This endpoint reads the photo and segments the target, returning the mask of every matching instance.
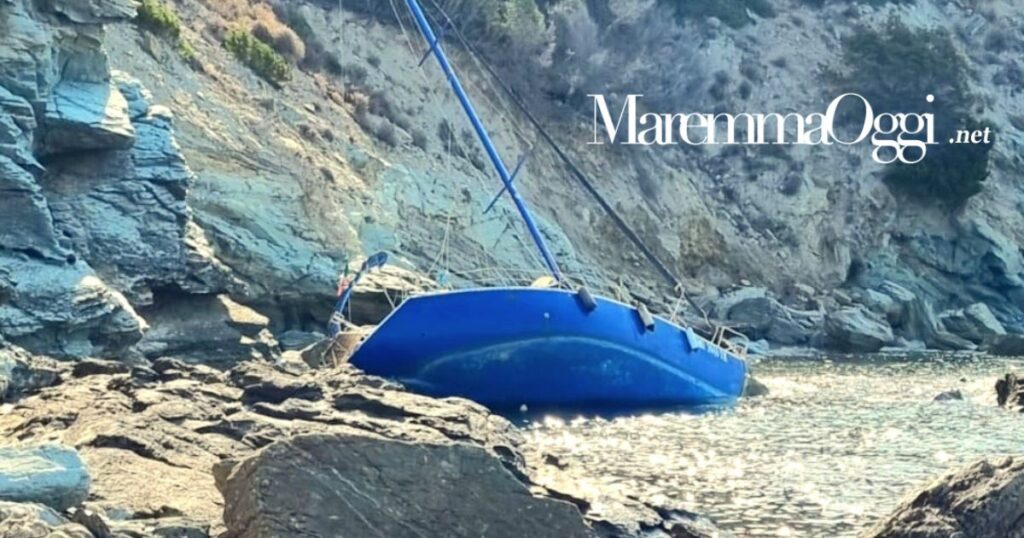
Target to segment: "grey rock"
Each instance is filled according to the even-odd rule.
[[[949,332],[940,330],[935,332],[927,344],[928,349],[952,351],[973,351],[978,347],[969,340],[960,337]]]
[[[1008,334],[1006,330],[988,307],[982,303],[975,303],[964,309],[953,310],[942,313],[939,318],[942,325],[948,332],[966,339],[976,344],[980,344],[986,340]]]
[[[122,362],[114,361],[91,359],[85,359],[75,362],[72,368],[72,376],[77,377],[86,377],[96,375],[106,375],[125,374],[130,373],[132,369],[130,365]]]
[[[764,288],[748,287],[728,292],[713,302],[711,316],[736,329],[751,339],[764,339],[784,345],[799,345],[807,343],[813,331],[814,321],[806,314],[787,308],[768,295]]]
[[[53,386],[59,383],[61,370],[58,364],[54,361],[31,356],[22,349],[0,342],[0,402],[14,400],[24,395],[36,392],[44,388]]]
[[[863,304],[873,311],[885,317],[891,322],[898,321],[900,310],[900,306],[893,297],[876,290],[869,289],[863,291],[860,298]]]
[[[244,398],[250,402],[260,402],[279,403],[292,398],[304,400],[321,400],[325,396],[322,388],[308,379],[281,370],[270,365],[254,362],[248,362],[239,365],[229,372],[229,376],[234,384],[244,390]]]
[[[70,522],[51,508],[37,503],[20,503],[0,501],[0,536],[12,538],[56,537],[65,538],[97,538],[84,527]]]
[[[108,286],[80,261],[74,265],[43,263],[26,256],[6,256],[0,252],[0,274],[5,271],[17,276],[8,302],[0,304],[0,331],[13,343],[20,345],[30,351],[49,355],[59,358],[104,357],[119,356],[140,339],[146,325],[123,296]]]
[[[932,400],[938,402],[953,401],[960,401],[964,400],[964,396],[960,390],[949,390],[951,391],[946,391],[939,394]]]
[[[972,349],[961,339],[944,331],[930,303],[906,288],[890,281],[886,281],[880,286],[879,291],[891,297],[896,304],[889,318],[890,323],[896,334],[909,340],[922,340],[930,349]]]
[[[41,23],[27,2],[17,1],[3,7],[4,18],[0,24],[0,75],[0,86],[34,104],[45,102],[50,86],[56,82],[55,50],[53,50],[54,30],[48,25]]]
[[[135,141],[135,131],[128,114],[128,103],[114,83],[99,83],[63,81],[53,89],[42,123],[41,153],[46,154],[56,154],[70,151],[126,149],[132,146]]]
[[[150,329],[139,344],[138,349],[149,358],[167,357],[180,359],[185,361],[230,367],[245,359],[273,359],[278,355],[277,344],[268,330],[269,322],[268,318],[249,308],[235,302],[225,295],[183,296],[167,297],[157,305],[140,309],[140,313],[147,319]]]
[[[209,538],[213,535],[209,524],[184,517],[176,517],[172,516],[153,519],[143,519],[111,522],[109,525],[113,536],[118,537],[122,536],[130,537],[181,538]]]
[[[1004,407],[1020,412],[1024,412],[1024,379],[1019,378],[1015,373],[1008,373],[1001,379],[997,381],[995,386],[998,405]]]
[[[769,395],[769,390],[767,386],[752,376],[748,376],[747,379],[743,394],[744,397],[757,397]]]
[[[221,488],[225,501],[225,520],[229,536],[255,538],[290,535],[335,536],[403,535],[464,537],[499,536],[518,536],[571,538],[595,536],[573,504],[535,496],[492,455],[481,448],[463,444],[428,445],[353,436],[303,435],[275,443],[235,466]]]
[[[29,102],[22,97],[13,94],[0,85],[0,156],[7,157],[27,171],[36,174],[42,171],[42,167],[32,153],[33,133],[37,126],[34,110]]]
[[[46,197],[49,201],[55,228],[73,250],[90,264],[105,281],[126,295],[135,307],[153,303],[152,288],[174,288],[198,295],[229,290],[232,284],[228,270],[215,260],[202,232],[193,223],[185,196],[194,178],[177,145],[169,116],[148,103],[148,94],[135,80],[117,72],[111,84],[128,96],[125,115],[131,114],[131,126],[135,134],[134,144],[129,150],[98,152],[50,162],[44,180]]]
[[[986,340],[983,348],[985,351],[994,355],[1007,356],[1024,356],[1024,335],[1018,334],[1008,334],[1000,336],[993,336]]]
[[[63,262],[69,253],[59,245],[48,204],[40,188],[32,176],[8,157],[0,155],[0,248],[13,251],[28,252],[37,257]]]
[[[825,325],[829,346],[840,351],[853,352],[876,352],[894,341],[894,336],[890,326],[882,319],[859,307],[847,307],[826,316]]]
[[[136,4],[130,0],[45,0],[44,5],[54,12],[62,15],[74,23],[95,24],[131,19],[136,15]]]
[[[947,538],[957,536],[976,538],[1018,538],[1024,535],[1024,505],[1019,501],[1024,495],[1024,458],[1011,457],[996,461],[981,461],[941,478],[922,490],[908,495],[892,515],[880,522],[864,534],[864,538]]]
[[[78,453],[72,448],[56,444],[26,445],[0,447],[0,499],[16,502],[28,502],[39,503],[58,510],[64,510],[82,503],[89,495],[90,475]]]

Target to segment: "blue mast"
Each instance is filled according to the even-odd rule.
[[[407,0],[407,4],[415,19],[422,35],[425,38],[463,107],[495,168],[524,221],[550,273],[558,282],[562,282],[562,275],[557,263],[542,236],[525,202],[514,185],[513,178],[493,144],[471,101],[467,95],[441,47],[439,40],[434,33],[417,0]]]

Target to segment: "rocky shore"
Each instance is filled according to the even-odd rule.
[[[295,352],[314,342],[333,298],[335,278],[353,251],[402,246],[410,257],[448,224],[453,208],[422,193],[438,187],[426,171],[407,169],[380,156],[350,116],[345,99],[317,77],[307,77],[287,99],[262,95],[266,87],[226,57],[218,44],[195,43],[207,55],[202,84],[168,44],[130,29],[137,3],[130,0],[0,0],[0,402],[0,537],[425,536],[497,536],[700,537],[725,535],[700,515],[625,498],[596,498],[558,479],[560,463],[528,449],[511,423],[468,401],[427,399],[342,365],[326,367]],[[1008,237],[973,216],[960,223],[956,256],[945,256],[949,241],[915,237],[916,260],[942,273],[946,288],[913,292],[903,279],[858,279],[822,290],[804,284],[730,287],[706,264],[717,285],[697,286],[683,314],[702,329],[725,323],[749,335],[756,353],[790,346],[858,353],[898,349],[977,350],[1012,356],[1024,353],[1018,309],[1010,298],[1024,287],[1024,257]],[[1018,532],[1020,517],[1005,500],[1018,497],[1019,461],[975,465],[918,495],[872,533],[878,536],[1001,536]],[[379,319],[402,294],[432,286],[433,276],[391,267],[359,288],[354,314],[361,322]],[[499,241],[508,228],[496,225],[454,239],[455,251],[474,261]],[[453,174],[465,183],[433,198],[490,198],[492,187],[475,187],[478,171],[463,161]],[[674,303],[635,282],[623,297],[666,313]],[[183,80],[174,90],[175,107],[163,106],[138,78]],[[119,65],[136,63],[154,72],[113,70],[103,40],[110,24],[117,25]],[[852,263],[850,247],[842,245],[826,280],[835,283]],[[720,255],[716,229],[685,246]],[[1006,379],[1008,405],[1023,402],[1017,380]],[[561,250],[574,252],[555,224],[546,222]],[[606,237],[593,237],[593,257],[606,258]],[[186,131],[194,159],[187,159],[176,128]],[[510,256],[485,260],[511,266],[523,261]],[[197,18],[208,13],[195,3],[183,2]],[[203,167],[205,185],[197,196],[197,167]],[[597,226],[581,217],[580,229],[592,235]],[[936,312],[937,297],[958,296]],[[398,238],[405,219],[419,223]],[[191,114],[182,126],[178,110]]]
[[[837,289],[826,293],[804,286],[781,298],[764,288],[740,287],[707,297],[699,297],[694,301],[717,322],[734,327],[754,341],[754,352],[767,352],[773,347],[813,348],[848,353],[873,353],[883,351],[982,351],[997,355],[1018,356],[1024,353],[1024,339],[1018,334],[1010,334],[985,303],[975,303],[967,307],[936,313],[930,302],[894,282],[884,281],[876,288]]]
[[[364,536],[380,535],[457,536],[703,537],[720,535],[710,522],[689,513],[627,500],[602,498],[600,508],[577,491],[555,489],[558,469],[541,454],[525,454],[521,435],[508,421],[469,401],[454,399],[439,400],[411,394],[382,379],[366,376],[344,365],[313,371],[292,352],[276,364],[250,360],[225,372],[168,358],[136,363],[90,359],[69,363],[32,356],[6,343],[0,350],[6,388],[0,431],[8,446],[0,448],[0,536],[130,537],[135,536],[195,537]],[[545,485],[530,478],[545,475]]]

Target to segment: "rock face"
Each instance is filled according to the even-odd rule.
[[[60,510],[76,506],[85,500],[89,494],[90,480],[89,473],[77,452],[73,449],[55,444],[46,444],[30,447],[0,447],[0,499],[8,501],[38,503]]]
[[[841,351],[852,352],[876,352],[893,342],[894,338],[893,332],[887,323],[862,308],[848,307],[826,316],[825,325],[829,346]]]
[[[248,359],[274,359],[279,353],[277,342],[269,331],[269,319],[249,308],[235,302],[225,295],[195,295],[163,299],[157,307],[139,309],[153,326],[138,345],[138,349],[148,358],[172,358],[229,368],[238,362]]]
[[[277,442],[237,465],[221,487],[226,502],[225,521],[231,537],[266,538],[289,535],[335,536],[436,536],[442,528],[446,537],[519,536],[570,538],[595,536],[574,505],[561,501],[535,498],[495,457],[480,448],[462,444],[426,445],[342,435],[304,435]]]
[[[103,83],[64,81],[54,87],[43,120],[43,137],[39,151],[44,155],[87,150],[116,150],[129,148],[135,143],[135,131],[130,120],[127,100],[113,83]]]
[[[976,538],[1011,538],[1024,536],[1024,505],[1020,501],[1024,493],[1024,461],[1020,458],[1008,458],[997,461],[982,461],[940,479],[924,489],[909,496],[892,515],[864,534],[864,538],[947,538],[957,536]]]
[[[173,288],[189,293],[206,294],[227,289],[231,281],[226,270],[213,259],[203,236],[193,222],[184,197],[193,178],[174,140],[170,113],[152,104],[138,82],[123,74],[111,74],[102,44],[103,22],[123,21],[135,15],[135,3],[125,0],[91,0],[84,2],[14,0],[0,3],[0,220],[0,334],[36,352],[62,357],[119,356],[142,337],[147,325],[134,308],[153,303],[152,288]]]
[[[951,333],[971,341],[976,344],[980,344],[988,340],[1008,334],[1004,327],[984,303],[976,303],[963,309],[944,312],[940,317],[940,321],[944,328]]]

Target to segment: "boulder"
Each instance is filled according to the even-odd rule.
[[[955,335],[966,339],[976,344],[981,344],[983,341],[1008,334],[1003,326],[987,306],[982,303],[976,303],[962,309],[946,311],[940,315],[939,319],[945,330]]]
[[[60,367],[55,361],[31,356],[22,349],[0,342],[0,402],[13,400],[25,395],[57,384],[60,379]]]
[[[24,446],[19,445],[0,447],[0,499],[16,502],[26,502],[39,503],[58,510],[65,510],[84,502],[89,493],[90,475],[77,451],[71,448],[56,444],[43,444]]]
[[[744,385],[743,397],[756,397],[767,396],[770,392],[767,386],[752,376],[748,375],[745,386]]]
[[[192,362],[225,367],[230,367],[245,359],[272,359],[278,357],[278,345],[269,331],[269,319],[252,309],[236,302],[225,295],[182,296],[164,298],[157,306],[144,308],[139,311],[146,319],[151,328],[139,344],[138,349],[149,358],[168,357]]]
[[[877,352],[894,341],[894,335],[889,325],[879,317],[859,307],[847,307],[826,316],[825,325],[828,346],[834,349],[847,352]]]
[[[943,330],[939,330],[932,334],[931,338],[927,343],[927,348],[936,350],[957,351],[971,351],[977,349],[977,346],[971,341]]]
[[[960,390],[956,389],[954,390],[946,391],[939,394],[932,400],[936,402],[956,401],[960,401],[964,400],[964,395]]]
[[[961,338],[944,331],[930,303],[906,288],[890,281],[884,281],[879,288],[880,292],[890,297],[895,304],[892,308],[888,319],[895,333],[899,336],[909,340],[921,340],[931,349],[951,350],[974,349]]]
[[[430,445],[348,435],[311,434],[276,442],[236,465],[223,483],[217,484],[225,498],[224,519],[230,537],[263,538],[283,536],[442,536],[452,537],[517,536],[564,538],[595,536],[573,503],[535,496],[487,450],[466,444]]]
[[[893,297],[876,290],[869,289],[864,291],[860,294],[859,298],[864,305],[874,312],[883,316],[891,323],[899,320],[900,306]]]
[[[983,349],[990,354],[1004,356],[1024,356],[1024,335],[1018,334],[1005,334],[1007,335],[994,336],[986,340]]]
[[[1001,379],[997,381],[995,386],[998,405],[1004,407],[1018,411],[1024,412],[1024,379],[1019,378],[1015,373],[1008,373]]]
[[[36,503],[20,503],[0,501],[0,536],[11,538],[57,537],[62,538],[93,538],[96,536],[83,526],[70,522],[60,514],[49,507]]]
[[[135,130],[130,121],[127,100],[113,83],[103,83],[64,81],[55,86],[48,102],[42,124],[42,136],[40,142],[40,153],[45,154],[54,154],[72,151],[126,149],[132,146],[135,140]]]
[[[309,379],[287,372],[264,363],[252,362],[245,362],[236,367],[229,372],[229,377],[235,385],[243,389],[243,398],[249,402],[266,402],[274,404],[280,403],[293,398],[302,400],[315,401],[324,399],[324,391],[321,387]]]
[[[1024,495],[1024,457],[1011,457],[996,461],[980,461],[964,469],[954,472],[907,496],[891,516],[880,522],[862,536],[866,538],[1003,538],[1024,536],[1024,503],[1020,502]]]
[[[746,287],[729,292],[717,299],[712,305],[711,316],[722,321],[754,340],[765,339],[783,345],[797,345],[806,344],[810,338],[815,321],[805,313],[789,309],[770,296],[764,288]]]

